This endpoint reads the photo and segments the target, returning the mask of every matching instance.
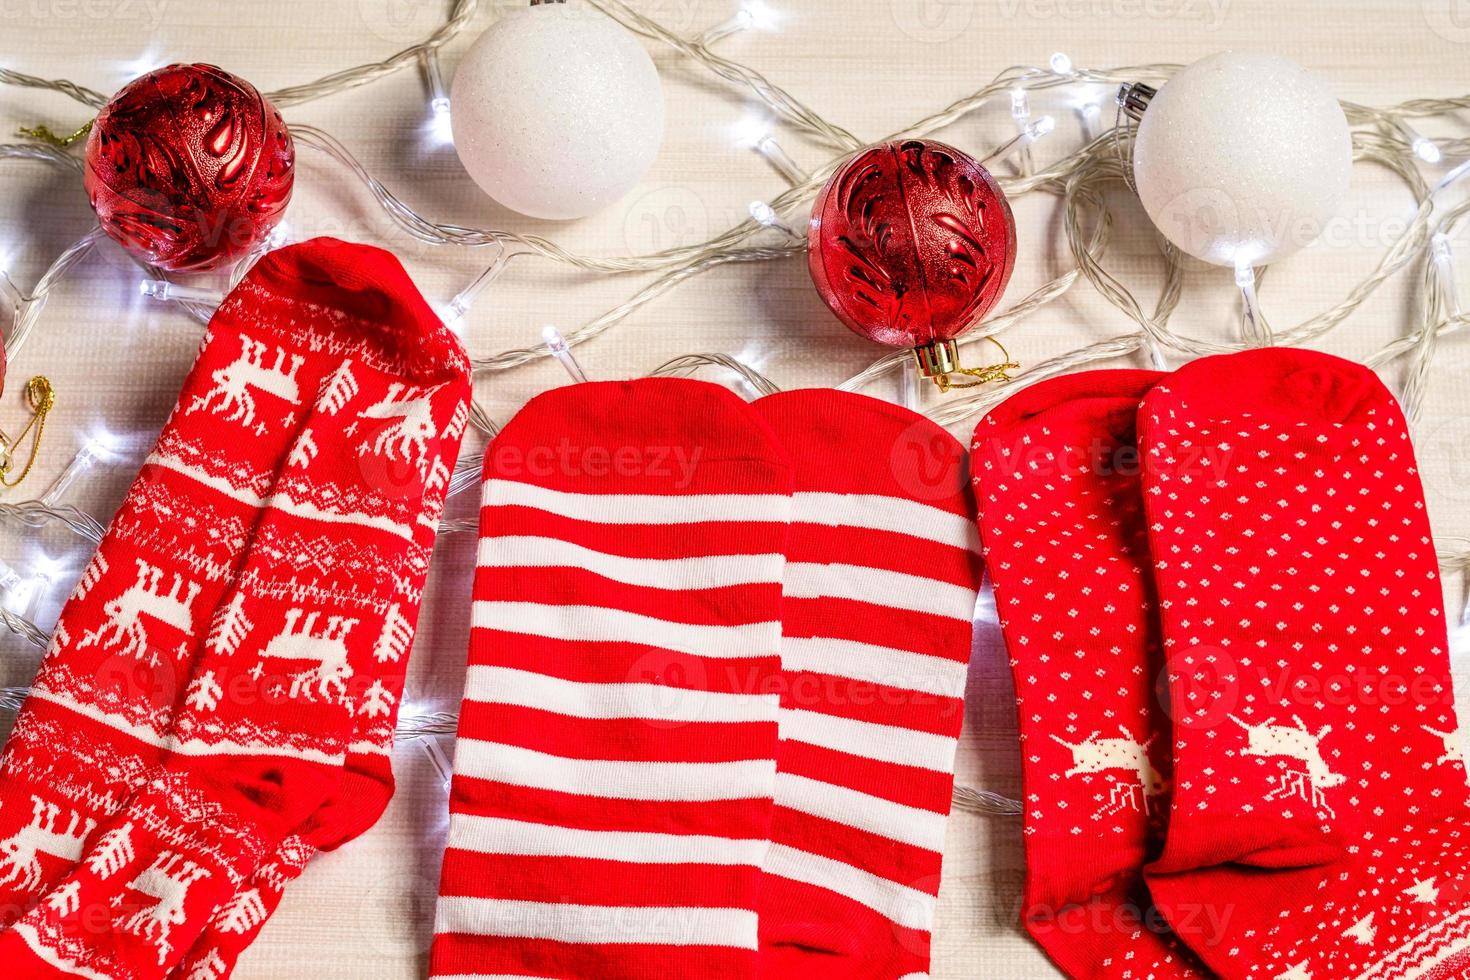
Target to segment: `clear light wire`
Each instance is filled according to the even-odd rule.
[[[1419,323],[1383,346],[1366,363],[1379,368],[1406,357],[1405,411],[1416,418],[1439,339],[1467,324],[1456,290],[1448,241],[1470,204],[1446,210],[1438,195],[1470,172],[1470,160],[1449,170],[1431,188],[1422,170],[1447,158],[1470,157],[1470,139],[1424,138],[1414,123],[1470,111],[1470,96],[1410,100],[1387,108],[1345,102],[1357,162],[1385,168],[1400,178],[1416,202],[1409,224],[1366,276],[1327,309],[1285,329],[1270,330],[1255,295],[1246,298],[1256,315],[1237,342],[1214,342],[1180,333],[1169,323],[1183,291],[1183,263],[1176,249],[1162,242],[1163,283],[1148,307],[1104,265],[1113,219],[1106,192],[1128,184],[1133,130],[1121,126],[1103,134],[1083,105],[1085,145],[1039,168],[1026,159],[1019,174],[997,178],[1010,198],[1041,192],[1061,200],[1064,233],[1074,265],[962,337],[965,346],[999,335],[1063,296],[1083,278],[1134,324],[1134,329],[1037,361],[1008,382],[956,394],[925,408],[930,417],[947,426],[969,421],[1026,385],[1096,363],[1145,356],[1157,364],[1269,342],[1292,346],[1307,344],[1342,324],[1387,282],[1413,265],[1423,270]],[[589,4],[643,37],[670,47],[760,104],[776,124],[831,154],[809,172],[795,164],[768,131],[754,144],[791,185],[704,242],[629,257],[576,254],[548,238],[431,220],[404,204],[333,136],[309,124],[291,124],[297,144],[334,160],[363,183],[390,222],[416,240],[430,245],[493,250],[478,283],[488,283],[511,258],[532,257],[593,273],[652,275],[619,306],[566,332],[554,346],[534,343],[474,358],[476,372],[492,374],[564,354],[606,332],[691,279],[731,264],[794,259],[805,249],[797,233],[774,245],[757,240],[808,204],[831,175],[868,141],[825,119],[764,75],[710,50],[715,37],[682,38],[621,0],[588,0]],[[1059,53],[1044,67],[1008,67],[987,84],[885,139],[927,138],[997,102],[1010,102],[1017,135],[975,156],[994,160],[1016,151],[1029,158],[1031,146],[1055,127],[1053,118],[1032,113],[1053,92],[1142,82],[1161,86],[1180,66],[1163,63],[1099,70],[1081,68]],[[441,109],[434,81],[435,52],[469,23],[476,0],[455,0],[445,22],[425,39],[388,57],[268,94],[278,106],[291,106],[355,87],[418,63],[429,73],[431,110]],[[102,234],[94,227],[56,259],[28,294],[22,288],[17,321],[6,343],[9,356],[20,352],[57,281],[90,253]],[[0,507],[0,518],[31,526],[60,520],[85,537],[101,536],[98,523],[70,507],[39,501]],[[773,381],[728,354],[692,354],[666,362],[655,373],[682,374],[712,367],[731,373],[754,392],[776,391]],[[54,90],[96,110],[108,97],[67,80],[49,80],[0,67],[0,84]],[[162,271],[144,266],[145,275],[197,321],[208,321],[212,297],[187,296]],[[31,159],[80,172],[76,156],[39,144],[0,145],[0,159]],[[838,386],[849,391],[864,388],[895,371],[911,372],[909,353],[896,350]],[[995,794],[957,786],[956,806],[982,813],[1014,815],[1020,804]],[[478,482],[480,460],[470,455],[456,470],[449,489],[461,493]],[[4,612],[2,624],[40,646],[46,639],[34,626]],[[453,714],[413,722],[429,734],[453,732]],[[477,402],[470,413],[477,428],[493,436],[493,421]],[[463,316],[474,301],[474,284],[449,304]],[[444,531],[472,531],[472,520],[445,520]],[[231,272],[231,286],[243,276],[258,252]],[[747,6],[734,16],[745,26]]]

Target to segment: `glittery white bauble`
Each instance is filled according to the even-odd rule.
[[[1347,193],[1352,165],[1351,137],[1346,118],[1328,85],[1295,63],[1273,55],[1226,51],[1187,66],[1162,86],[1140,119],[1134,151],[1134,176],[1143,205],[1161,232],[1181,250],[1213,264],[1259,266],[1293,253],[1318,238],[1339,209]]]
[[[664,97],[657,71],[641,43],[629,32],[598,11],[570,4],[552,3],[510,11],[482,35],[468,51],[455,76],[451,96],[453,137],[462,164],[483,190],[508,208],[538,218],[567,219],[586,216],[610,205],[637,185],[658,155],[664,129]]]

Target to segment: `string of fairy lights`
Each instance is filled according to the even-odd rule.
[[[1150,308],[1105,266],[1114,220],[1107,192],[1129,183],[1134,129],[1112,103],[1119,86],[1140,82],[1160,86],[1181,66],[1166,63],[1088,70],[1058,52],[1044,66],[1011,66],[972,93],[894,133],[869,140],[827,120],[768,77],[719,53],[720,44],[737,33],[777,29],[781,15],[764,0],[733,0],[730,17],[692,37],[678,34],[621,0],[585,0],[588,4],[648,41],[671,49],[762,108],[738,128],[736,148],[762,156],[785,186],[742,209],[747,216],[703,242],[634,256],[581,255],[546,237],[439,221],[413,210],[362,165],[345,144],[316,126],[291,124],[295,144],[329,158],[362,183],[392,226],[421,243],[479,251],[484,269],[438,310],[452,326],[469,316],[479,294],[508,269],[544,262],[604,276],[645,277],[621,304],[565,332],[548,326],[540,344],[473,356],[478,378],[554,358],[577,380],[583,377],[573,353],[690,280],[733,264],[791,260],[805,252],[805,212],[826,181],[856,152],[879,140],[930,137],[996,104],[1009,110],[1016,132],[979,157],[988,168],[1007,161],[1012,172],[997,178],[1010,199],[1040,192],[1060,199],[1064,232],[1074,265],[962,336],[961,345],[987,342],[1030,318],[1086,280],[1134,325],[1134,329],[1044,359],[1003,382],[951,395],[931,406],[921,403],[907,351],[893,351],[836,386],[849,391],[896,381],[895,396],[945,426],[982,414],[1023,386],[1106,360],[1146,357],[1155,365],[1264,344],[1301,345],[1321,338],[1353,315],[1387,283],[1406,272],[1420,276],[1414,313],[1401,333],[1365,360],[1372,368],[1401,368],[1400,396],[1409,419],[1419,418],[1434,360],[1444,338],[1470,323],[1457,286],[1453,240],[1470,210],[1470,200],[1450,201],[1470,168],[1470,138],[1429,137],[1421,129],[1427,121],[1450,122],[1470,107],[1470,96],[1416,99],[1383,108],[1344,102],[1357,163],[1383,167],[1402,181],[1416,205],[1412,218],[1369,273],[1327,309],[1293,326],[1274,327],[1260,308],[1263,279],[1239,278],[1243,310],[1238,340],[1219,343],[1181,333],[1170,322],[1184,292],[1184,265],[1180,252],[1159,237],[1163,282]],[[443,23],[424,39],[385,58],[266,94],[284,109],[416,67],[424,74],[432,123],[428,139],[448,141],[452,108],[438,52],[473,21],[478,0],[453,0]],[[32,528],[58,522],[94,544],[104,532],[97,520],[63,501],[67,489],[112,452],[104,435],[87,442],[53,485],[36,500],[0,504],[0,520]],[[95,225],[59,255],[28,292],[20,290],[0,268],[0,301],[14,312],[5,352],[12,362],[38,323],[50,294],[103,238]],[[651,373],[680,376],[711,368],[733,376],[752,396],[777,391],[777,385],[739,358],[722,353],[694,353],[672,359]],[[172,281],[162,270],[144,265],[137,288],[145,297],[174,303],[203,324],[222,294]],[[0,84],[57,92],[95,111],[110,97],[67,80],[41,78],[0,67]],[[69,151],[36,142],[0,144],[0,156],[80,173],[81,161]],[[404,711],[399,734],[412,738],[454,734],[454,714]],[[1038,164],[1056,139],[1057,120],[1037,105],[1064,107],[1076,115],[1082,145]],[[1017,815],[1019,802],[961,785],[955,792],[956,806],[984,813]],[[50,584],[45,570],[28,576],[0,563],[0,595],[12,597]],[[40,647],[49,638],[12,603],[0,603],[0,624]],[[1441,539],[1440,564],[1449,573],[1470,568],[1470,538]],[[783,148],[778,136],[789,131],[822,150],[828,158],[805,168]],[[455,471],[450,490],[455,495],[478,485],[481,456],[470,453]],[[258,256],[282,241],[272,237],[234,267],[229,284],[237,283]],[[16,709],[27,691],[0,688],[0,707]],[[476,406],[474,424],[489,436],[496,430],[488,415]],[[440,529],[446,532],[473,531],[475,522],[450,519]]]

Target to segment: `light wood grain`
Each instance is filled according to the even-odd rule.
[[[1229,47],[1271,48],[1321,71],[1345,98],[1383,105],[1416,96],[1456,94],[1465,87],[1470,13],[1462,0],[1355,0],[1334,4],[1249,0],[769,0],[786,17],[779,33],[732,37],[723,46],[859,136],[875,140],[975,89],[1009,64],[1041,64],[1059,48],[1085,66],[1187,61]],[[475,190],[450,150],[425,144],[426,98],[414,71],[287,112],[288,120],[317,124],[335,134],[410,204],[442,219],[546,233],[583,252],[618,254],[689,244],[743,218],[749,201],[773,196],[783,185],[758,157],[733,145],[728,130],[747,110],[744,98],[666,51],[656,51],[670,101],[667,141],[648,182],[602,216],[572,225],[549,226],[509,215]],[[213,61],[270,89],[385,55],[432,29],[447,3],[398,1],[0,0],[0,34],[8,67],[112,91],[140,59]],[[129,458],[97,472],[71,499],[101,517],[111,513],[171,407],[200,329],[179,313],[138,299],[134,268],[110,249],[86,265],[56,296],[31,344],[12,367],[0,425],[18,420],[22,377],[45,372],[60,392],[46,452],[30,487],[45,487],[87,433],[100,425],[129,437]],[[396,756],[399,792],[383,821],[364,839],[313,863],[235,975],[240,979],[397,980],[425,975],[446,793],[422,751],[408,744]],[[769,266],[726,269],[690,283],[580,353],[596,377],[638,376],[679,353],[716,351],[752,357],[782,387],[835,384],[879,353],[831,319],[814,295],[802,261]],[[1051,977],[1055,973],[1016,925],[1023,869],[1018,821],[957,814],[951,822],[935,947],[934,977]],[[1410,212],[1409,197],[1384,174],[1360,168],[1342,234],[1272,270],[1262,297],[1273,323],[1293,323],[1335,302],[1370,268]],[[398,235],[332,163],[303,150],[290,224],[296,237],[330,233],[398,250],[430,299],[445,300],[474,276],[475,256],[429,249]],[[472,313],[468,341],[477,354],[536,343],[543,322],[574,326],[625,299],[640,279],[591,279],[529,262],[515,268]],[[1445,343],[1419,439],[1437,534],[1470,533],[1470,422],[1466,421],[1470,344],[1457,337]],[[0,254],[23,285],[90,222],[82,189],[53,171],[14,161],[1,163]],[[443,541],[415,653],[410,690],[424,709],[451,709],[458,699],[466,649],[471,535]],[[1019,796],[1019,757],[1008,671],[998,637],[986,629],[977,640],[958,774],[968,784]],[[1013,354],[1028,363],[1128,328],[1127,322],[1084,285],[1008,336]],[[1015,203],[1022,235],[1014,298],[1067,267],[1054,198],[1034,194]],[[1416,273],[1403,275],[1321,346],[1359,358],[1406,331]],[[1235,312],[1228,276],[1197,268],[1176,321],[1208,336],[1228,336]],[[1111,266],[1150,300],[1158,282],[1149,226],[1138,210],[1124,206]],[[75,103],[25,90],[0,89],[0,130],[38,122],[69,130],[87,118]],[[483,379],[478,397],[502,421],[537,391],[565,380],[550,365]],[[634,0],[640,9],[684,31],[699,31],[728,17],[735,0]],[[62,534],[8,531],[0,539],[0,557],[25,563],[39,547],[65,559],[73,578],[87,556]],[[1011,124],[1001,111],[960,123],[945,138],[976,150],[997,140]],[[37,661],[32,649],[5,639],[0,681],[25,684]],[[1036,107],[1058,115],[1057,149],[1077,139],[1073,111],[1061,100]],[[474,30],[446,51],[448,73],[472,36],[507,4],[486,2]],[[823,154],[798,137],[782,136],[793,157],[815,167]],[[450,516],[471,516],[474,500],[466,494]]]

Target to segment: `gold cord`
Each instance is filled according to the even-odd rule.
[[[992,383],[1012,380],[1009,372],[1020,368],[1021,364],[1012,361],[1006,348],[999,340],[992,336],[984,339],[995,345],[1001,352],[1003,358],[1002,362],[975,368],[957,368],[951,372],[934,375],[934,381],[942,393],[955,389],[978,387]],[[951,379],[952,374],[964,375],[976,379],[971,381],[956,382]]]
[[[0,486],[11,488],[19,485],[29,474],[38,456],[48,414],[55,405],[55,393],[51,382],[44,376],[35,376],[29,380],[26,386],[26,398],[33,415],[13,440],[0,429]],[[25,441],[29,434],[31,438],[31,450],[25,466],[17,477],[11,479],[10,474],[14,465],[13,455],[15,448]]]
[[[32,127],[23,127],[18,130],[20,136],[60,148],[65,148],[86,137],[91,132],[93,121],[89,121],[72,134],[65,136],[59,135],[43,124]]]

